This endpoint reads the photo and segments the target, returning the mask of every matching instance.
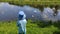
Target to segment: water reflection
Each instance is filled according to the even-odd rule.
[[[53,14],[54,12],[51,8],[47,7],[44,7],[44,9],[42,13],[39,9],[31,7],[26,5],[22,7],[20,6],[11,5],[7,3],[0,3],[0,20],[13,20],[17,19],[18,14],[19,10],[23,10],[26,14],[27,15],[27,19],[32,19],[43,20],[48,21],[46,20],[50,21],[48,20],[56,21],[60,20],[60,10],[59,8],[58,13],[55,17]]]

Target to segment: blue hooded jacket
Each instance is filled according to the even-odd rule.
[[[23,11],[19,11],[19,15],[17,24],[18,24],[19,29],[19,33],[25,32],[24,33],[26,34],[26,24],[27,22],[25,18],[26,18],[26,16],[24,12]]]

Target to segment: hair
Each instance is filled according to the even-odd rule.
[[[20,20],[22,20],[23,16],[24,15],[19,15],[18,18]]]

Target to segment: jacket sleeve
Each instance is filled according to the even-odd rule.
[[[18,27],[22,25],[18,22],[20,21],[17,21],[17,25]]]

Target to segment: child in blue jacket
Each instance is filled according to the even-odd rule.
[[[18,34],[26,34],[26,25],[27,21],[26,20],[26,16],[24,12],[23,11],[19,11],[18,22],[17,21],[18,28],[18,32],[19,30]]]

